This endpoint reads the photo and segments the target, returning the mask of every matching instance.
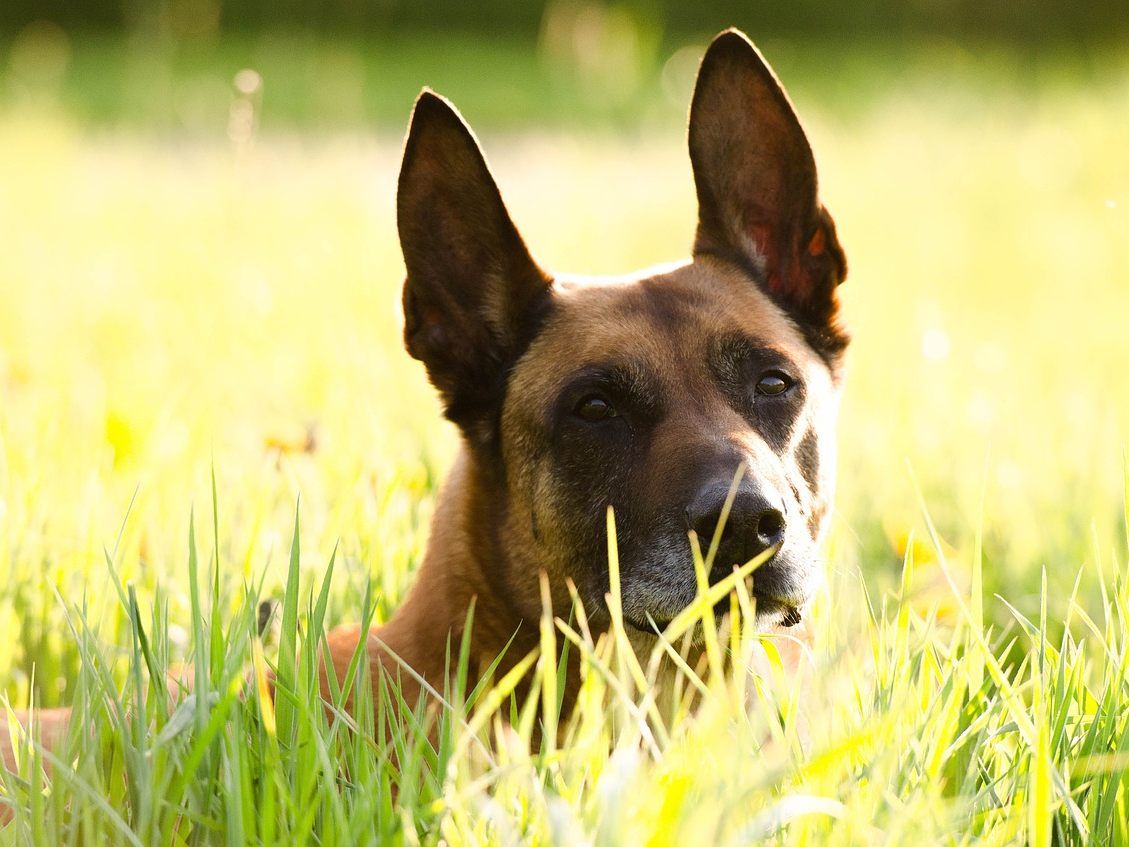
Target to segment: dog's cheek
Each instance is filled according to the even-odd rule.
[[[536,513],[545,554],[562,562],[567,576],[573,579],[586,602],[598,601],[607,590],[607,509],[610,504],[614,509],[618,546],[622,553],[625,543],[630,543],[629,499],[633,450],[630,439],[625,437],[601,437],[577,429],[561,434],[550,452],[553,460],[544,463]]]
[[[827,513],[828,501],[826,497],[824,458],[820,453],[819,438],[814,427],[808,429],[799,440],[792,458],[794,464],[791,473],[799,499],[800,511],[804,518],[807,531],[813,542],[819,542]]]
[[[835,434],[838,402],[832,390],[822,394],[822,403],[811,405],[797,426],[788,460],[788,474],[798,498],[808,537],[817,548],[826,531],[834,491],[836,456],[836,443]]]
[[[578,514],[575,499],[554,458],[555,447],[538,434],[516,434],[510,429],[505,438],[507,478],[505,535],[510,566],[509,581],[512,594],[524,597],[540,597],[539,574],[543,571],[548,575],[554,607],[566,608],[570,600],[566,581],[571,578],[586,601],[591,595],[585,583],[583,572],[576,566],[578,542],[593,536],[592,521],[585,514]],[[528,613],[536,615],[536,609],[530,608]]]

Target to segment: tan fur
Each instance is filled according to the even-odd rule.
[[[623,607],[639,643],[654,639],[647,627],[685,607],[696,589],[687,533],[691,499],[713,494],[743,468],[752,482],[747,518],[771,512],[787,524],[772,552],[776,583],[766,578],[766,626],[794,624],[811,593],[833,485],[834,435],[845,333],[838,324],[836,289],[846,270],[830,217],[817,199],[814,158],[785,93],[747,38],[730,30],[717,37],[704,58],[691,114],[690,148],[699,197],[699,221],[692,260],[620,278],[551,277],[533,262],[507,213],[473,134],[450,104],[428,91],[416,102],[398,192],[398,221],[408,274],[404,295],[406,347],[424,365],[463,437],[463,447],[440,494],[424,562],[404,604],[387,624],[365,635],[357,625],[335,629],[327,637],[331,663],[339,682],[359,647],[367,656],[373,681],[384,675],[414,704],[425,685],[441,690],[473,606],[469,669],[472,685],[507,645],[502,673],[536,646],[542,577],[547,577],[554,612],[567,614],[570,582],[576,586],[594,629],[606,628],[607,554],[601,534],[608,504],[621,522]],[[608,391],[629,394],[615,431],[584,426],[571,393],[598,379],[631,383]],[[36,722],[45,745],[55,747],[67,732],[68,709],[39,711]],[[784,372],[799,387],[775,401],[753,390],[767,374]],[[759,530],[751,523],[733,550],[744,550]],[[4,764],[13,767],[13,750],[5,736],[0,741]],[[574,672],[567,679],[566,707],[579,681]]]
[[[653,362],[676,397],[680,416],[666,425],[671,453],[716,430],[716,418],[735,413],[695,387],[707,378],[694,370],[704,358],[697,349],[706,339],[735,329],[769,339],[801,366],[812,393],[820,398],[821,415],[809,422],[832,441],[837,392],[826,367],[779,308],[735,270],[714,259],[704,258],[653,274],[646,272],[623,278],[559,279],[556,288],[564,307],[543,330],[514,370],[502,417],[507,466],[514,469],[509,492],[514,501],[499,531],[506,544],[505,558],[483,560],[474,554],[477,540],[487,528],[475,524],[480,515],[480,499],[491,495],[474,487],[481,482],[468,472],[470,461],[465,449],[456,461],[434,517],[428,551],[409,597],[389,623],[371,632],[366,647],[374,674],[383,669],[401,680],[408,703],[419,695],[419,685],[389,653],[389,649],[437,688],[442,689],[448,641],[457,646],[468,607],[475,603],[471,671],[486,667],[513,638],[505,667],[519,659],[536,644],[536,621],[541,609],[539,573],[548,571],[555,609],[565,610],[570,603],[565,581],[573,575],[558,568],[543,550],[556,546],[553,525],[541,527],[549,538],[535,541],[523,516],[545,492],[539,492],[524,435],[537,426],[527,416],[544,410],[540,398],[555,396],[565,375],[560,365],[610,358],[621,352]],[[630,313],[634,286],[643,281],[710,299],[721,309],[690,313],[694,319],[665,329],[643,314]],[[343,675],[361,635],[356,626],[333,631],[329,641],[339,679]],[[498,568],[507,569],[508,593],[496,592]],[[833,464],[823,471],[828,491]],[[704,426],[698,416],[712,416],[711,426]]]

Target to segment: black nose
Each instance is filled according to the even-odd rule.
[[[746,483],[738,489],[728,515],[720,531],[717,553],[713,563],[714,570],[728,574],[733,565],[742,565],[769,548],[782,546],[785,535],[785,519],[779,500],[759,487]],[[720,522],[729,490],[727,486],[710,485],[699,491],[685,511],[689,527],[697,533],[704,556],[712,543]]]

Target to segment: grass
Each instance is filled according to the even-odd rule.
[[[79,727],[45,778],[32,748],[0,795],[16,816],[0,843],[677,843],[709,837],[717,842],[1128,844],[1127,551],[1125,329],[1129,275],[1122,253],[1129,216],[1125,57],[1114,57],[1081,81],[1070,68],[1015,84],[935,71],[925,53],[847,108],[831,105],[839,82],[820,65],[795,93],[819,154],[824,192],[853,265],[843,296],[855,336],[841,429],[840,496],[803,687],[774,662],[777,644],[733,627],[717,644],[739,661],[653,686],[647,654],[636,669],[620,638],[589,638],[579,618],[542,621],[542,644],[581,652],[587,676],[576,714],[556,716],[553,650],[529,657],[537,677],[532,700],[511,702],[506,686],[441,691],[450,708],[430,714],[355,675],[337,682],[359,693],[359,724],[314,698],[314,658],[324,630],[342,621],[384,620],[401,600],[423,549],[434,493],[455,445],[420,368],[400,350],[397,298],[402,274],[391,207],[399,146],[389,134],[285,132],[264,110],[259,138],[223,135],[225,117],[188,135],[94,128],[62,101],[8,102],[0,126],[0,616],[0,688],[14,706],[76,704]],[[680,132],[670,120],[625,135],[530,128],[482,133],[515,219],[547,265],[584,272],[616,272],[681,255],[692,231],[693,195]],[[171,696],[153,683],[173,661],[194,666],[199,694]],[[264,664],[277,666],[282,682],[276,710],[256,692]],[[273,624],[258,638],[259,601],[281,601]],[[639,83],[654,103],[665,97],[655,80]],[[693,711],[671,693],[678,688],[702,701]],[[536,728],[562,722],[561,744]],[[227,93],[207,107],[227,116]]]

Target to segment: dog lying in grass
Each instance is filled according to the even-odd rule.
[[[763,561],[750,575],[757,627],[792,626],[800,621],[821,577],[820,548],[832,496],[836,417],[847,336],[839,321],[837,291],[847,269],[831,216],[819,202],[813,153],[783,87],[745,35],[731,29],[717,36],[703,57],[690,110],[689,145],[699,207],[691,260],[621,278],[580,278],[549,273],[536,263],[511,220],[473,133],[450,103],[426,89],[416,102],[404,150],[397,200],[398,226],[407,274],[403,295],[405,347],[425,367],[463,444],[440,496],[425,557],[415,585],[396,615],[380,628],[343,627],[328,634],[333,678],[344,679],[354,655],[368,656],[370,679],[393,678],[410,704],[423,684],[441,686],[474,607],[466,672],[478,680],[502,653],[502,674],[536,647],[543,602],[567,610],[576,594],[594,631],[609,627],[614,613],[641,638],[655,638],[698,597],[703,586],[692,543],[708,547],[706,582],[717,583],[751,560]],[[50,748],[64,736],[71,713],[63,708],[36,713],[41,743]],[[608,507],[613,511],[618,559],[617,586],[608,568]],[[567,674],[563,696],[566,706],[576,691],[576,673]],[[13,768],[14,750],[1,732],[4,763]]]

